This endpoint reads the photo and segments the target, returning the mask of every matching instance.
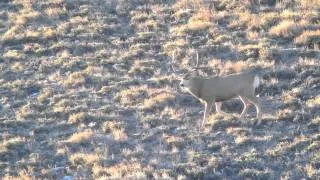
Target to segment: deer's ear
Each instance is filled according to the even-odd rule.
[[[189,73],[184,74],[183,78],[182,79],[188,80],[188,78],[189,80],[192,75],[193,74],[189,72]]]

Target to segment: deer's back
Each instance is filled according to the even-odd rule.
[[[253,86],[254,74],[250,73],[240,73],[238,74],[232,74],[227,76],[210,78],[204,80],[202,89],[202,93],[203,99],[213,98],[214,97],[216,101],[222,101],[227,100],[236,96],[240,94],[244,91],[248,91],[248,88],[252,88],[253,90]]]

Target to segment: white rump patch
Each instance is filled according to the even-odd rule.
[[[255,75],[253,84],[253,88],[256,89],[260,84],[260,80],[258,75]]]

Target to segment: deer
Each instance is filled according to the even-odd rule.
[[[190,72],[181,75],[174,67],[174,56],[173,54],[171,65],[174,74],[180,81],[179,85],[183,92],[187,92],[200,101],[204,106],[204,111],[203,118],[199,125],[199,129],[202,129],[214,105],[217,113],[224,116],[229,114],[221,110],[222,104],[225,101],[237,97],[239,97],[243,104],[243,109],[240,115],[239,119],[242,120],[247,112],[249,105],[254,104],[256,109],[256,117],[258,120],[257,125],[260,125],[262,116],[261,106],[259,101],[255,94],[255,90],[259,87],[261,79],[257,73],[251,72],[241,72],[236,74],[232,74],[224,76],[204,77],[200,76],[198,71],[202,68],[199,67],[199,57],[197,52],[196,54],[197,56],[196,67],[192,68],[191,74]]]

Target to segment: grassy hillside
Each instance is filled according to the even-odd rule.
[[[0,1],[0,179],[22,178],[43,179],[60,179],[67,176],[76,179],[118,179],[122,178],[143,179],[222,179],[298,179],[305,178],[316,179],[320,174],[320,0],[260,0],[242,1],[226,0],[107,0],[30,0]],[[175,53],[175,66],[185,71],[194,65],[197,50],[204,76],[224,75],[251,69],[259,71],[263,78],[260,96],[263,113],[262,125],[254,125],[256,111],[252,107],[244,122],[231,116],[222,117],[213,112],[203,131],[198,132],[198,122],[202,117],[203,105],[188,94],[179,93],[177,88],[178,80],[174,78],[170,63]],[[221,109],[234,114],[241,112],[242,104],[237,98],[224,103]]]

